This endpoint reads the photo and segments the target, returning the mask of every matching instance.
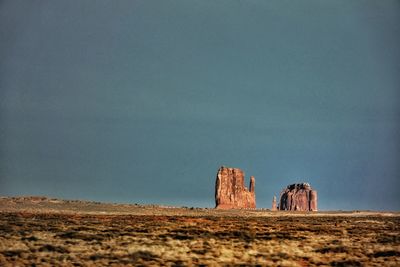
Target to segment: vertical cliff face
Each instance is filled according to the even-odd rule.
[[[244,183],[244,172],[237,168],[230,168],[222,166],[217,172],[216,181],[215,194],[216,208],[223,209],[245,208],[248,209],[256,208],[255,193],[255,179],[252,175],[250,178],[250,185],[248,190]]]
[[[279,210],[307,211],[317,211],[317,191],[313,190],[308,183],[301,183],[299,184],[293,184],[286,187],[281,193],[279,205]]]
[[[310,197],[310,211],[317,211],[317,192],[315,190],[311,190],[309,195]]]

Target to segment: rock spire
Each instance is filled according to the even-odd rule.
[[[273,211],[277,211],[277,205],[276,196],[274,195],[273,197],[271,210]]]

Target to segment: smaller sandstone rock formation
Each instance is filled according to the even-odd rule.
[[[271,210],[273,211],[277,211],[277,207],[276,196],[274,195],[273,197]]]
[[[306,183],[301,183],[297,184],[292,184],[283,189],[280,196],[279,209],[280,210],[303,211],[317,211],[317,192],[311,188],[310,184]]]
[[[223,209],[232,209],[237,208],[252,209],[256,208],[255,191],[255,179],[252,175],[250,178],[250,185],[248,190],[244,183],[244,172],[237,168],[230,168],[222,166],[218,170],[216,178],[215,194],[216,208]]]

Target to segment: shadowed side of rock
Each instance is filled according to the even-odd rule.
[[[279,210],[302,211],[317,211],[317,191],[312,189],[308,183],[300,183],[298,184],[292,184],[286,187],[281,193],[279,205]]]
[[[249,189],[244,185],[244,173],[241,169],[235,168],[230,168],[222,166],[217,172],[215,190],[215,194],[216,208],[221,209],[238,209],[242,208],[247,209],[252,209],[256,208],[255,193],[255,179],[252,175],[250,178],[250,182]]]

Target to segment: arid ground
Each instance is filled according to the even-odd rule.
[[[111,266],[115,265],[168,266],[208,266],[227,265],[296,266],[400,266],[400,213],[356,212],[320,212],[316,213],[272,212],[265,210],[239,210],[225,211],[210,209],[176,208],[167,207],[112,204],[78,201],[66,201],[36,197],[32,198],[0,198],[0,266]]]

